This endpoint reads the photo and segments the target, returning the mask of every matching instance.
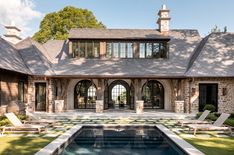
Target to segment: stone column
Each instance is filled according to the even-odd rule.
[[[104,104],[103,100],[96,100],[96,113],[103,113],[104,108]]]
[[[175,113],[184,113],[184,103],[186,103],[182,100],[176,100],[175,103]]]
[[[139,114],[140,114],[144,112],[144,101],[142,100],[137,100],[136,103],[136,113]]]
[[[141,79],[135,79],[134,82],[135,92],[134,97],[135,95],[135,107],[136,113],[142,113],[144,110],[144,101],[141,100],[141,94],[142,96],[141,91]]]
[[[47,108],[47,112],[52,113],[54,110],[55,93],[55,89],[54,80],[50,78],[49,80],[48,78],[47,94],[48,94],[47,101],[48,105]]]
[[[28,79],[28,96],[27,101],[28,99],[27,103],[28,101],[28,106],[29,110],[34,111],[35,111],[35,86],[33,77],[29,76]]]

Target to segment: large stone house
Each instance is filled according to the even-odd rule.
[[[199,34],[197,30],[185,29],[169,29],[170,20],[169,11],[164,5],[159,11],[159,17],[157,22],[159,27],[155,29],[71,29],[67,40],[51,40],[43,44],[41,44],[29,38],[23,40],[18,36],[19,30],[15,25],[5,27],[8,31],[4,38],[0,38],[0,112],[17,111],[24,109],[25,105],[34,111],[43,111],[48,112],[63,111],[81,109],[96,109],[96,113],[104,110],[115,109],[122,110],[126,109],[139,111],[151,109],[156,111],[161,110],[176,112],[189,113],[202,111],[206,104],[213,104],[218,112],[234,112],[234,33],[213,33],[203,38]]]

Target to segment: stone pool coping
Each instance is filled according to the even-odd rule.
[[[148,126],[153,127],[155,126],[163,133],[180,148],[186,153],[190,155],[204,155],[204,153],[203,153],[190,144],[180,137],[171,131],[163,125],[155,125],[137,124],[87,124],[83,125],[76,125],[74,126],[56,139],[43,148],[34,155],[53,155],[61,153],[64,148],[69,144],[73,137],[77,132],[79,130],[83,127],[81,126]]]

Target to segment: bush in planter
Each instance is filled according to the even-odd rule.
[[[210,104],[206,104],[203,110],[210,110],[211,112],[215,112],[216,108],[214,105]]]

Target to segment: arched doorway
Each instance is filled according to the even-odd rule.
[[[96,97],[96,87],[91,81],[87,80],[83,80],[79,82],[78,82],[75,87],[74,92],[74,109],[95,109],[97,95]]]
[[[132,87],[128,85],[128,83],[122,80],[117,80],[111,83],[111,84],[106,86],[105,91],[105,109],[132,109],[134,108],[133,97],[133,89]]]
[[[144,108],[147,109],[164,109],[164,89],[163,85],[159,82],[155,80],[150,80],[145,83],[142,89],[142,99],[144,102]]]

